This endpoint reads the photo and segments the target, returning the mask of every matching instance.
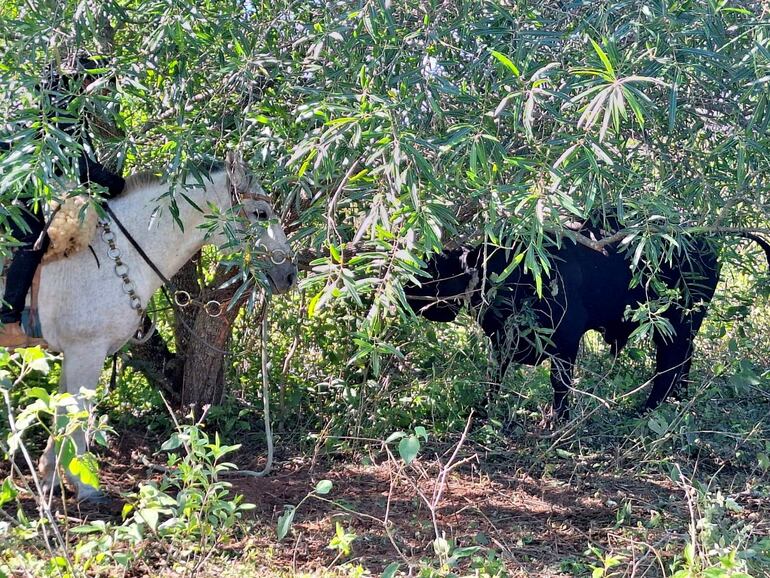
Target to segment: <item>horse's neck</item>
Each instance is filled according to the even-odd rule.
[[[139,190],[133,191],[110,202],[111,207],[121,222],[152,261],[167,278],[171,277],[204,245],[205,233],[200,227],[205,219],[204,213],[193,206],[181,195],[177,195],[178,219],[184,225],[181,229],[171,213],[171,199],[162,195],[168,191],[169,184],[153,184]],[[222,209],[226,209],[224,174],[217,173],[212,176],[212,182],[206,181],[205,186],[184,190],[184,195],[205,211],[209,203],[213,203]]]

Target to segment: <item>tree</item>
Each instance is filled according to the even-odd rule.
[[[2,111],[12,126],[35,126],[14,137],[30,145],[22,155],[1,161],[3,205],[20,186],[33,186],[41,198],[53,195],[50,158],[72,158],[78,145],[53,133],[34,107],[39,71],[79,48],[108,50],[121,104],[120,126],[126,134],[119,142],[97,141],[100,155],[112,151],[128,170],[164,165],[177,179],[199,155],[241,146],[282,209],[311,275],[304,281],[310,314],[339,298],[363,309],[357,339],[361,355],[374,360],[393,351],[386,333],[402,301],[401,283],[416,276],[421,257],[451,243],[490,239],[513,247],[525,267],[546,275],[550,269],[542,245],[573,237],[568,223],[609,207],[621,217],[626,249],[653,264],[687,248],[689,235],[705,231],[765,230],[768,214],[768,33],[766,8],[759,2],[554,3],[542,0],[501,2],[466,0],[424,3],[413,0],[342,3],[132,0],[62,2],[59,9],[12,0],[2,7]],[[75,103],[81,111],[110,103],[93,92]]]

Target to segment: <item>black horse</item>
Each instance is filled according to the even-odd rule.
[[[658,279],[663,285],[648,282],[651,263],[640,263],[642,282],[632,286],[631,255],[616,244],[606,246],[604,253],[565,238],[560,247],[548,247],[552,270],[542,282],[542,295],[538,296],[534,277],[520,265],[512,266],[515,249],[506,249],[486,243],[477,247],[445,251],[428,260],[428,278],[419,286],[411,284],[404,287],[408,302],[414,312],[434,321],[453,321],[464,304],[480,310],[479,317],[482,329],[490,339],[499,359],[502,376],[511,361],[534,366],[547,359],[551,360],[551,382],[554,392],[553,407],[558,418],[568,418],[567,394],[572,382],[572,374],[582,336],[589,330],[599,330],[615,355],[621,350],[640,323],[629,318],[628,310],[659,298],[663,287],[677,290],[678,296],[661,314],[663,322],[655,325],[652,337],[656,347],[656,374],[645,408],[655,408],[670,394],[681,395],[690,370],[694,338],[702,323],[718,282],[720,269],[717,251],[710,238],[698,237],[693,240],[687,252],[676,255],[671,262],[656,266]],[[761,245],[770,263],[770,245],[754,235],[745,234]],[[584,232],[600,237],[605,232],[598,227],[587,227]]]

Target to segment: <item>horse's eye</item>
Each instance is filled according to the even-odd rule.
[[[256,216],[258,220],[267,220],[269,217],[267,211],[263,210],[259,210],[255,212],[255,216]]]

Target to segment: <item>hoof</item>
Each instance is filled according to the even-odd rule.
[[[81,490],[78,494],[78,504],[101,505],[105,505],[111,503],[111,499],[109,495],[102,491],[88,488],[90,489],[87,491]]]
[[[41,485],[41,489],[44,496],[47,497],[51,495],[56,496],[60,496],[62,493],[62,487],[60,482],[57,478],[53,483],[49,482],[43,482]]]

